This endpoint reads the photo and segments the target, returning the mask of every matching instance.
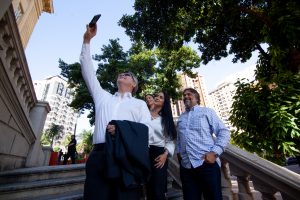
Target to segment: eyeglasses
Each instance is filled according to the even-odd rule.
[[[122,73],[118,75],[118,79],[119,78],[126,76],[131,77],[133,76],[129,73]]]

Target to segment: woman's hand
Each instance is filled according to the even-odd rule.
[[[156,162],[154,166],[157,168],[162,168],[164,165],[166,161],[168,154],[167,150],[166,152],[158,156],[155,160]]]

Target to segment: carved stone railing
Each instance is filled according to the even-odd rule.
[[[225,153],[223,153],[222,157],[224,160],[224,164],[228,162],[231,175],[237,176],[238,188],[239,188],[238,195],[239,199],[253,199],[252,195],[250,191],[249,181],[251,180],[253,183],[254,189],[258,191],[262,194],[262,199],[275,199],[275,193],[280,192],[283,199],[293,199],[295,200],[300,198],[300,175],[293,172],[285,168],[275,164],[260,157],[256,155],[252,154],[230,144],[227,148]]]
[[[223,198],[225,199],[256,200],[251,190],[250,185],[253,184],[254,189],[261,193],[261,199],[268,200],[275,200],[279,193],[281,194],[281,198],[285,200],[295,200],[300,198],[300,175],[293,172],[285,168],[268,161],[256,155],[252,154],[232,145],[229,145],[221,157],[222,161],[222,188]],[[178,185],[181,186],[179,174],[179,166],[176,159],[169,159],[169,174]],[[234,195],[232,190],[231,179],[232,176],[237,176],[237,186],[238,188],[237,195]]]

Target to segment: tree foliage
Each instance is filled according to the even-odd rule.
[[[63,126],[61,125],[59,125],[52,123],[50,127],[46,130],[45,131],[42,137],[42,144],[50,144],[51,148],[53,145],[54,140],[58,140],[58,139],[62,138],[63,128]]]
[[[179,88],[179,80],[177,76],[178,72],[186,73],[191,76],[195,76],[191,69],[200,67],[200,59],[196,52],[189,47],[184,46],[176,50],[166,51],[168,50],[155,49],[151,50],[147,49],[140,42],[135,42],[129,50],[125,52],[120,44],[118,39],[112,40],[111,38],[108,45],[104,45],[101,49],[102,53],[94,55],[93,59],[98,62],[98,67],[96,71],[97,78],[103,88],[112,93],[117,91],[116,79],[118,74],[125,71],[132,71],[137,77],[139,81],[139,89],[136,96],[142,98],[145,92],[164,90],[168,92],[173,99],[177,99],[179,95],[177,88]],[[94,122],[94,108],[93,101],[88,91],[81,74],[80,63],[68,64],[61,60],[59,60],[59,66],[61,69],[61,75],[67,78],[71,88],[74,88],[74,99],[71,103],[70,106],[76,109],[81,110],[87,109],[91,111],[88,116],[92,125]]]
[[[79,151],[85,153],[83,154],[88,154],[92,151],[93,145],[93,135],[91,130],[83,130],[79,135],[79,137],[81,141],[78,145],[78,147]]]
[[[236,83],[238,89],[234,98],[233,108],[230,119],[233,125],[237,128],[232,134],[235,143],[240,146],[248,150],[279,164],[282,164],[286,156],[294,155],[299,153],[300,139],[300,75],[282,74],[276,85],[275,83],[267,85],[261,82],[254,81],[250,82],[240,81]]]
[[[275,1],[263,0],[222,0],[214,1],[210,0],[196,1],[192,0],[182,1],[163,0],[165,1],[136,0],[134,6],[136,12],[132,15],[124,15],[119,22],[126,30],[127,34],[134,40],[143,41],[148,48],[157,47],[164,49],[178,49],[186,42],[193,41],[198,44],[198,48],[201,52],[202,63],[206,64],[213,60],[218,60],[231,54],[235,63],[239,61],[244,62],[251,58],[253,51],[259,51],[255,81],[248,83],[241,81],[236,84],[237,88],[231,119],[236,129],[233,134],[234,143],[261,156],[265,150],[269,160],[281,163],[285,156],[296,154],[299,150],[300,131],[299,112],[299,98],[300,41],[300,1],[294,0],[279,0]]]
[[[198,47],[202,54],[201,59],[205,64],[212,60],[219,60],[223,57],[233,54],[233,62],[241,61],[244,62],[251,58],[253,51],[258,50],[273,66],[281,63],[283,66],[295,71],[299,71],[299,63],[290,62],[288,67],[285,57],[290,56],[293,61],[299,59],[300,11],[300,3],[296,0],[287,0],[267,1],[259,0],[255,1],[249,0],[222,0],[214,1],[210,0],[196,1],[192,0],[182,1],[175,1],[169,0],[163,1],[141,0],[136,0],[134,6],[136,12],[132,15],[124,15],[118,23],[126,29],[126,33],[135,41],[143,41],[147,47],[151,48],[157,46],[161,48],[174,49],[180,48],[184,43],[192,40],[198,44]],[[269,54],[263,50],[262,45],[265,43],[269,45]]]

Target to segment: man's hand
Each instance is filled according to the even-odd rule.
[[[209,152],[207,153],[202,157],[204,157],[204,161],[207,163],[212,164],[216,162],[216,157],[217,159],[216,154],[215,152]]]
[[[116,134],[115,133],[115,125],[108,124],[106,130],[107,128],[108,133],[110,133],[112,135]]]
[[[96,26],[90,27],[88,26],[90,25],[86,25],[86,32],[84,34],[83,39],[83,43],[85,43],[89,44],[91,39],[96,35],[97,31],[97,24],[94,25]]]

